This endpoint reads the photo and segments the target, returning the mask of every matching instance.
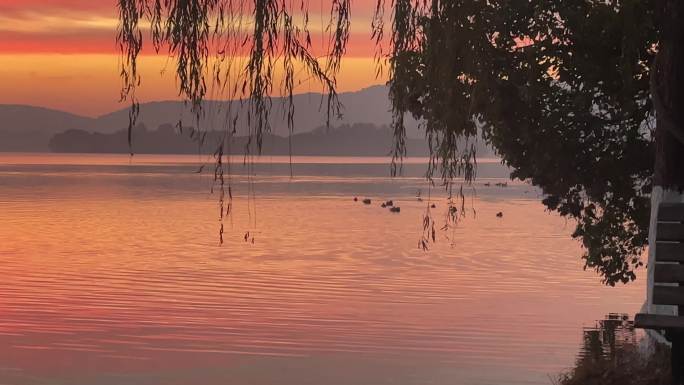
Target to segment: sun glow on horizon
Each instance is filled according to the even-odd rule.
[[[77,114],[95,117],[123,108],[127,108],[129,103],[120,101],[121,80],[119,76],[118,56],[105,54],[49,54],[39,53],[18,55],[0,54],[0,76],[3,80],[0,84],[0,104],[25,104],[57,109]],[[171,100],[181,100],[177,92],[175,76],[168,58],[164,55],[150,56],[145,55],[140,58],[139,66],[142,77],[142,83],[137,92],[140,102]],[[345,58],[342,63],[341,74],[338,78],[338,92],[356,91],[374,85],[383,84],[384,80],[376,78],[374,69],[376,64],[373,58]],[[322,88],[314,82],[303,81],[296,88],[295,93],[321,92]],[[208,99],[227,99],[229,95],[210,93]],[[279,82],[280,78],[277,73],[275,82]],[[273,91],[278,91],[277,85]]]
[[[128,103],[120,101],[120,57],[116,45],[117,9],[115,4],[78,0],[60,0],[47,3],[36,0],[8,0],[0,5],[0,79],[0,104],[24,104],[57,109],[88,116],[96,116],[127,107]],[[354,24],[348,47],[338,78],[338,92],[355,91],[370,86],[385,83],[385,78],[376,78],[375,48],[370,36],[370,20],[375,0],[354,2]],[[140,57],[142,84],[137,94],[140,101],[179,100],[177,85],[172,66],[172,60],[163,52],[157,55],[152,51],[148,40],[147,48]],[[315,40],[323,28],[317,28],[318,16],[323,23],[324,15],[312,8],[311,29]],[[298,87],[297,93],[318,92],[321,87],[304,79]],[[212,94],[209,98],[224,99],[229,96]],[[278,82],[276,78],[273,96],[278,96]]]

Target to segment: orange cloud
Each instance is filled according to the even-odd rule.
[[[117,10],[115,1],[72,0],[3,0],[0,4],[0,79],[0,103],[16,103],[46,106],[88,115],[96,115],[126,106],[118,103],[120,85],[118,49],[116,43]],[[354,0],[352,11],[353,25],[347,55],[338,78],[340,91],[350,91],[383,82],[375,78],[374,45],[370,38],[370,21],[376,0]],[[176,81],[171,74],[161,75],[159,71],[169,66],[166,55],[155,56],[148,43],[141,59],[143,84],[139,91],[140,100],[177,99]],[[326,22],[328,14],[312,7],[310,22],[317,54],[321,54],[322,24]],[[301,92],[308,92],[311,85],[302,84]],[[313,7],[320,6],[320,2],[311,2]]]
[[[44,1],[34,0],[6,0],[0,7],[0,53],[35,53],[39,52],[66,53],[116,53],[115,37],[118,22],[116,5],[112,3],[87,0],[66,0],[52,1],[46,5]],[[352,10],[352,35],[348,50],[349,56],[373,56],[374,46],[370,39],[370,24],[375,0],[355,1]],[[318,35],[326,26],[328,16],[324,6],[323,10],[317,8],[321,5],[317,3],[311,8],[310,25],[315,42]]]

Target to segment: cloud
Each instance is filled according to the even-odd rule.
[[[106,1],[62,0],[47,2],[36,0],[4,0],[0,6],[0,53],[31,53],[44,52],[67,53],[92,53],[96,52],[107,53],[115,52],[115,38],[117,22],[116,7],[112,2]]]
[[[0,15],[0,33],[5,33],[40,34],[44,35],[74,33],[87,33],[93,31],[102,30],[115,31],[118,22],[116,18],[97,15],[80,14],[68,15],[49,15],[30,12],[26,12],[19,15],[10,16]]]
[[[54,0],[47,2],[43,0],[3,0],[0,4],[0,53],[116,53],[116,29],[118,24],[117,7],[114,1],[74,0]],[[358,0],[354,2],[352,21],[352,34],[348,54],[352,56],[372,56],[374,52],[370,38],[370,14],[376,0]],[[325,23],[329,15],[320,11],[318,2],[313,2],[310,16],[310,27],[316,46],[322,37],[324,26],[319,25],[319,21]],[[143,54],[153,54],[150,44],[146,44]],[[144,30],[147,23],[140,23]],[[318,47],[314,51],[322,51]]]
[[[28,10],[39,10],[47,14],[62,13],[84,12],[114,15],[116,11],[116,7],[113,1],[87,0],[52,0],[48,2],[44,0],[3,0],[0,6],[0,13],[4,15],[24,12]]]

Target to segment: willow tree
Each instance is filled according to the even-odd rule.
[[[669,0],[378,0],[370,35],[378,46],[378,63],[388,65],[390,98],[393,111],[394,158],[398,165],[405,153],[405,118],[409,113],[421,121],[431,151],[427,177],[439,176],[447,187],[459,177],[470,183],[477,174],[474,140],[487,140],[514,171],[511,177],[527,180],[543,189],[545,207],[578,222],[573,236],[583,241],[585,267],[597,270],[607,285],[634,280],[634,270],[643,265],[640,256],[648,241],[650,196],[666,197],[665,191],[684,189],[684,125],[682,104],[684,88],[684,2]],[[226,97],[239,98],[248,104],[249,135],[260,150],[262,134],[269,131],[270,96],[276,92],[290,97],[286,116],[292,129],[293,106],[291,100],[297,71],[304,70],[312,80],[321,83],[328,95],[325,105],[329,116],[340,111],[334,88],[350,31],[351,0],[329,0],[326,53],[314,56],[309,33],[309,0],[119,0],[120,20],[118,39],[122,53],[123,98],[132,100],[131,125],[138,114],[135,90],[140,81],[135,62],[144,45],[140,22],[148,23],[152,47],[175,57],[178,90],[199,116],[209,83],[227,91]],[[217,176],[222,177],[223,143],[217,150]],[[283,74],[283,80],[275,85],[276,72]],[[226,132],[235,132],[228,122]]]

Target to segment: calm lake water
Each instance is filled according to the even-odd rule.
[[[296,158],[291,178],[287,159],[264,157],[247,172],[238,162],[233,166],[234,214],[225,224],[224,245],[219,245],[218,196],[211,193],[212,161],[198,174],[200,157],[96,155],[0,154],[0,384],[163,384],[300,385],[551,384],[550,378],[573,365],[582,345],[582,330],[610,312],[636,313],[644,300],[644,281],[616,288],[603,287],[594,272],[582,270],[580,245],[569,237],[575,225],[543,210],[537,190],[520,182],[497,188],[494,183],[507,181],[507,171],[495,161],[482,161],[475,189],[466,189],[468,216],[450,231],[437,231],[438,242],[426,252],[418,248],[429,193],[439,227],[446,212],[445,195],[440,188],[429,190],[422,176],[422,160],[407,161],[404,177],[391,180],[385,158]],[[378,206],[383,199],[393,199],[402,211],[395,215]],[[354,196],[374,199],[370,207],[353,201]],[[420,189],[424,202],[415,198]]]

